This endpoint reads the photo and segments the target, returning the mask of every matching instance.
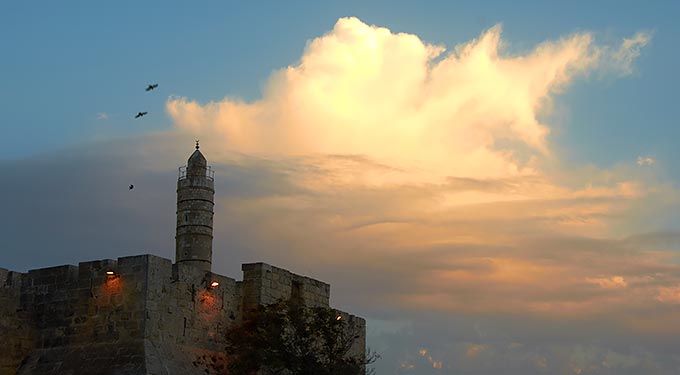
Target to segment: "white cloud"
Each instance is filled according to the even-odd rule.
[[[250,153],[300,155],[317,153],[362,155],[394,166],[410,167],[410,178],[430,180],[433,175],[481,178],[503,178],[538,174],[536,163],[550,153],[549,126],[538,121],[538,113],[550,109],[546,106],[554,94],[562,90],[577,76],[599,68],[626,70],[648,38],[645,34],[637,34],[617,48],[616,58],[607,58],[612,47],[596,45],[590,33],[577,33],[559,40],[544,42],[526,54],[512,55],[503,52],[500,26],[495,26],[481,34],[477,39],[458,45],[447,53],[443,46],[426,43],[413,34],[393,33],[385,28],[367,25],[355,18],[342,18],[328,34],[310,41],[298,64],[276,71],[269,80],[262,99],[249,103],[227,98],[221,101],[201,104],[186,98],[171,98],[167,104],[168,113],[181,129],[199,134],[215,134],[224,148]],[[501,146],[506,141],[516,142],[514,147]],[[414,169],[418,169],[421,175],[415,176]]]
[[[638,156],[637,161],[637,165],[642,166],[646,165],[649,166],[653,165],[655,163],[655,159],[650,156],[644,156],[646,157],[640,156]]]
[[[598,285],[602,288],[620,288],[628,286],[627,281],[621,276],[613,276],[608,278],[603,277],[597,278],[589,278],[591,277],[585,278],[587,282]]]
[[[633,62],[641,54],[641,49],[649,43],[652,38],[652,32],[641,31],[629,38],[624,38],[620,46],[616,51],[612,53],[610,57],[612,61],[611,67],[618,70],[619,74],[625,75],[633,73]]]

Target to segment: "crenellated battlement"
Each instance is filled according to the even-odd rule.
[[[293,300],[309,307],[329,307],[330,293],[330,285],[326,283],[304,276],[298,275],[284,269],[261,263],[242,264],[243,277],[244,303],[247,307],[273,303],[279,300]]]
[[[329,306],[330,288],[329,284],[264,263],[242,264],[243,277],[241,281],[181,263],[173,264],[171,260],[149,254],[83,262],[78,264],[36,269],[23,273],[0,269],[0,336],[12,349],[0,353],[0,374],[58,374],[70,372],[99,374],[102,368],[121,370],[122,365],[131,374],[204,373],[191,364],[201,354],[220,356],[224,346],[226,329],[241,321],[244,310],[257,304],[273,303],[279,300],[296,300],[307,306]],[[363,319],[343,313],[347,317],[365,325]]]

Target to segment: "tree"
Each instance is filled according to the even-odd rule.
[[[259,306],[247,312],[243,322],[228,330],[226,352],[228,360],[228,373],[236,375],[269,374],[357,375],[367,373],[367,366],[379,358],[376,353],[355,353],[352,346],[361,336],[360,326],[342,317],[337,310],[321,307],[309,308],[293,303],[281,301],[277,303]]]

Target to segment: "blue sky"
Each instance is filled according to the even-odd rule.
[[[332,2],[84,2],[5,3],[0,6],[0,127],[4,141],[0,153],[0,196],[11,197],[0,220],[5,246],[0,266],[18,270],[144,253],[173,258],[176,168],[191,154],[196,137],[216,172],[215,271],[238,278],[241,262],[263,261],[332,283],[332,304],[369,319],[369,344],[382,353],[378,374],[677,374],[680,360],[671,349],[680,346],[680,239],[677,99],[680,28],[680,5],[672,2]],[[153,92],[143,91],[149,82],[161,85]],[[142,120],[133,118],[138,111],[150,112]]]
[[[574,88],[557,100],[569,109],[569,116],[554,137],[576,147],[564,151],[569,160],[610,165],[626,157],[634,158],[639,154],[654,154],[659,161],[666,160],[673,176],[680,176],[680,170],[669,162],[675,158],[672,141],[678,134],[673,102],[679,75],[671,73],[680,60],[675,44],[680,32],[675,18],[680,12],[674,2],[549,2],[433,2],[421,5],[414,2],[309,2],[263,3],[203,2],[197,5],[184,2],[40,3],[13,2],[4,4],[0,20],[1,41],[5,52],[0,67],[3,86],[0,99],[5,134],[10,140],[0,152],[0,158],[18,158],[99,137],[122,136],[169,128],[169,121],[161,107],[168,95],[186,95],[201,101],[218,100],[227,95],[249,100],[257,99],[270,72],[298,61],[307,40],[327,32],[340,16],[357,16],[365,22],[419,35],[425,41],[451,47],[477,36],[482,30],[502,22],[509,50],[525,50],[546,39],[553,39],[580,30],[591,30],[604,40],[619,38],[641,29],[654,31],[654,39],[636,63],[636,73],[627,79],[598,81],[596,77],[575,84]],[[158,94],[149,96],[139,89],[149,82],[162,82]],[[143,124],[129,116],[140,110],[148,110],[152,113]],[[111,121],[105,124],[96,121],[97,113],[110,113]]]

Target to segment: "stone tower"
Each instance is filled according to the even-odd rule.
[[[213,230],[214,200],[214,172],[207,164],[207,160],[199,150],[199,144],[197,140],[195,150],[189,158],[186,167],[180,167],[177,188],[177,206],[176,247],[176,263],[180,263],[192,265],[206,271],[211,271]]]

